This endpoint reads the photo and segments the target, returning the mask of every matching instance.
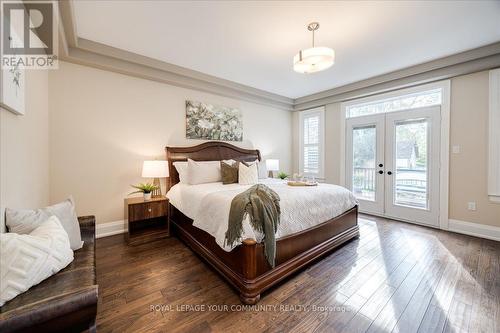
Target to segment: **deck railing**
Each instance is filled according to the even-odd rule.
[[[376,168],[364,168],[354,167],[353,170],[353,188],[357,190],[370,191],[375,191],[375,184]],[[396,188],[403,189],[414,192],[426,192],[427,179],[401,178],[397,177],[396,184]],[[425,170],[411,169],[398,169],[397,172],[416,173],[425,175]]]

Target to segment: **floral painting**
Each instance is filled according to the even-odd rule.
[[[20,68],[19,64],[14,67],[8,68],[7,67],[0,69],[0,107],[19,115],[25,114],[25,69]],[[11,30],[11,33],[15,39],[19,40],[15,32]]]
[[[218,140],[227,141],[243,141],[243,130],[242,115],[240,109],[214,105],[188,100],[186,103],[186,138],[191,139]]]
[[[6,109],[17,114],[21,115],[25,113],[24,87],[25,83],[24,70],[18,67],[14,67],[9,69],[2,69],[0,77],[1,84],[0,93],[0,103],[1,107]]]

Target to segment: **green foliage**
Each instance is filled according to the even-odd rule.
[[[129,193],[129,195],[137,193],[150,193],[155,190],[159,187],[150,183],[141,183],[137,185],[130,185],[134,188],[138,190],[133,192]]]
[[[283,180],[289,177],[289,175],[284,172],[280,172],[277,174],[278,178],[283,179]]]

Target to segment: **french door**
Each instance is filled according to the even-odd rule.
[[[439,188],[440,106],[422,108],[350,118],[346,122],[346,184],[360,201],[360,211],[413,222],[439,226]]]

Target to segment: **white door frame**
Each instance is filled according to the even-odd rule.
[[[439,192],[439,148],[435,149],[434,145],[440,142],[440,106],[438,105],[388,113],[385,114],[386,125],[386,151],[385,162],[386,172],[391,171],[393,175],[385,177],[385,210],[384,215],[397,219],[401,216],[406,216],[412,223],[419,223],[435,227],[439,227],[439,203],[440,197],[435,194]],[[396,154],[394,145],[395,139],[396,124],[400,121],[404,122],[411,119],[419,118],[427,120],[429,127],[427,133],[427,191],[429,200],[428,205],[428,209],[420,209],[394,204],[394,194],[395,182],[397,175],[397,168],[395,164]]]
[[[374,101],[407,94],[435,89],[441,89],[442,93],[441,114],[441,124],[440,157],[440,209],[439,228],[445,230],[449,230],[449,164],[450,120],[450,80],[446,80],[393,91],[341,103],[340,128],[340,185],[345,186],[346,174],[346,151],[345,147],[346,139],[346,111],[348,106],[365,102]]]

